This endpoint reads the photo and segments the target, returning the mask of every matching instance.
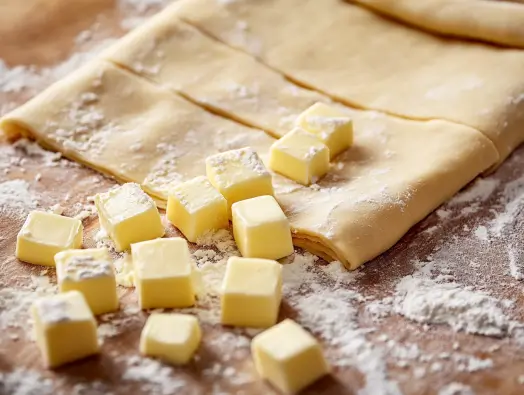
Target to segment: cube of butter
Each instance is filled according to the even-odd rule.
[[[300,128],[295,128],[284,136],[271,145],[270,152],[270,157],[269,166],[272,170],[285,176],[303,185],[309,185],[316,182],[329,171],[329,166],[330,156],[328,147],[323,143],[314,135],[305,131]]]
[[[268,327],[274,325],[277,321],[282,295],[282,266],[274,260],[234,257],[230,257],[228,261],[221,291],[221,323],[227,325],[254,327]]]
[[[54,256],[59,252],[68,249],[81,248],[83,236],[83,227],[80,220],[46,212],[34,211],[29,214],[17,237],[16,257],[22,261],[40,265],[55,266]]]
[[[195,287],[193,281],[193,265],[186,239],[181,238],[159,239],[132,244],[131,248],[133,264],[135,273],[135,282],[140,307],[144,309],[153,308],[175,308],[192,306],[195,301]]]
[[[273,259],[280,259],[293,253],[293,249],[292,238],[289,221],[275,199],[271,196],[262,196],[235,203],[232,207],[234,237],[239,250],[244,257],[251,257]]]
[[[202,176],[181,184],[172,189],[169,194],[167,210],[167,217],[170,222],[180,230],[189,241],[196,242],[197,238],[209,231],[229,227],[228,207],[226,199],[213,187],[206,177]]]
[[[112,312],[118,309],[119,303],[116,288],[115,270],[108,250],[105,248],[98,248],[96,249],[83,249],[62,251],[55,256],[57,279],[60,292],[66,292],[74,290],[78,291],[82,293],[93,314],[97,315]]]
[[[206,170],[207,176],[211,183],[226,199],[228,203],[229,210],[233,203],[258,196],[265,195],[273,195],[272,177],[265,167],[262,161],[253,149],[249,147],[225,152],[211,156],[206,159]]]
[[[284,393],[289,394],[297,393],[323,376],[329,373],[329,368],[319,344],[316,339],[299,325],[290,319],[287,319],[254,337],[251,344],[252,353],[256,369],[260,376],[268,380],[271,384]]]
[[[340,153],[351,146],[353,142],[353,124],[351,118],[339,110],[324,103],[318,102],[307,109],[297,117],[295,124],[309,132],[314,134],[318,137],[328,146],[330,153],[330,157],[333,158]]]
[[[201,340],[201,330],[197,318],[191,315],[183,314],[164,314],[154,313],[149,316],[141,334],[140,343],[140,352],[146,356],[158,358],[175,365],[186,364],[193,356],[200,344]]]
[[[99,349],[97,333],[96,321],[82,294],[77,290],[37,299],[31,307],[31,313],[33,317],[36,341],[44,360],[44,364],[48,367],[56,367],[98,353]]]
[[[137,183],[128,183],[105,193],[96,194],[95,199],[95,203],[99,216],[100,223],[114,242],[116,250],[120,252],[129,248],[132,243],[158,238],[163,236],[165,232],[159,213],[153,199],[148,196]]]

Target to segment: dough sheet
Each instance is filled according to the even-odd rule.
[[[469,39],[473,39],[510,47],[524,48],[524,5],[506,1],[480,0],[393,0],[350,0],[356,3],[361,4],[381,13],[412,25],[435,33]]]
[[[200,0],[181,0],[173,5],[179,17],[210,35],[229,45],[252,55],[299,84],[317,90],[351,106],[382,111],[402,117],[421,120],[442,119],[470,126],[484,133],[495,145],[500,155],[499,164],[524,140],[524,50],[501,48],[490,45],[440,37],[382,17],[360,6],[340,0],[254,0],[232,1]]]
[[[336,158],[328,175],[312,187],[304,187],[277,175],[273,177],[277,199],[290,219],[295,243],[330,260],[337,259],[352,270],[391,247],[415,224],[498,160],[498,153],[489,139],[473,128],[439,120],[425,122],[406,120],[379,113],[345,108],[355,123],[355,146]],[[104,173],[115,176],[119,181],[137,181],[164,206],[169,186],[205,173],[204,159],[211,154],[250,145],[267,161],[269,145],[275,140],[264,132],[213,114],[176,93],[103,60],[97,60],[65,78],[2,119],[2,128],[12,140],[21,135],[32,137],[44,145]]]
[[[211,110],[243,123],[263,129],[275,136],[281,136],[292,128],[294,120],[299,114],[317,101],[331,101],[327,97],[311,90],[307,90],[290,83],[279,73],[263,65],[251,56],[229,47],[207,36],[192,26],[177,19],[175,8],[168,8],[126,36],[102,54],[102,57],[160,85],[177,92]]]

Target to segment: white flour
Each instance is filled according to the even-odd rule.
[[[453,260],[458,251],[450,249],[444,258],[437,253],[426,262],[415,264],[415,272],[398,280],[395,291],[381,299],[374,300],[364,297],[366,291],[356,292],[366,274],[365,270],[347,272],[339,262],[320,266],[317,258],[308,253],[298,252],[284,266],[284,299],[295,310],[294,318],[320,339],[332,364],[340,368],[351,366],[362,373],[365,382],[358,393],[362,395],[401,394],[399,385],[388,376],[388,364],[393,361],[397,366],[406,368],[414,363],[413,376],[418,379],[443,371],[450,363],[456,371],[468,373],[491,368],[494,362],[489,358],[481,359],[460,352],[458,343],[437,354],[426,352],[423,344],[403,343],[380,334],[380,323],[394,313],[420,324],[420,331],[435,324],[447,325],[457,331],[482,335],[502,337],[511,335],[512,321],[508,314],[509,304],[474,286],[466,286],[457,280],[454,270],[459,264]],[[472,239],[477,242],[494,242],[511,232],[524,203],[524,176],[508,184],[499,192],[501,181],[490,178],[478,180],[436,212],[440,221],[432,230],[437,231],[440,225],[459,216],[466,217],[480,210],[485,202],[495,199],[498,209],[489,223],[470,225]],[[196,314],[205,326],[219,323],[219,293],[227,258],[238,253],[230,231],[222,230],[200,239],[192,255],[198,265],[201,284],[196,307],[180,311]],[[204,340],[205,347],[217,355],[217,360],[202,371],[202,376],[213,381],[226,380],[235,387],[259,379],[254,375],[249,358],[249,337],[259,331],[248,329],[220,329],[215,337]],[[55,67],[38,69],[31,65],[10,67],[0,60],[0,92],[9,93],[22,91],[35,92],[67,74],[96,55],[102,49],[115,41],[111,38],[96,43],[90,30],[77,35],[76,44],[88,47]],[[33,284],[8,287],[0,283],[0,329],[8,328],[27,336],[28,307],[38,296],[56,292],[47,277],[33,277]],[[162,394],[175,393],[188,385],[188,381],[175,370],[151,359],[134,356],[121,358],[126,365],[123,380],[139,383],[142,390]],[[0,184],[0,210],[21,216],[38,205],[38,198],[26,180],[15,180]],[[53,393],[52,383],[33,372],[20,369],[9,373],[0,373],[0,392],[24,395]],[[116,337],[138,323],[143,315],[134,305],[128,305],[120,312],[103,316],[97,332],[102,339]],[[129,29],[143,22],[149,14],[168,4],[170,0],[118,0],[118,6],[123,16],[121,27]],[[27,155],[42,158],[43,166],[61,166],[70,163],[30,142],[22,141],[14,149],[21,150]],[[524,267],[519,251],[509,245],[508,250],[508,272],[515,279],[522,280]],[[438,395],[473,395],[472,389],[464,384],[452,383],[440,389]],[[133,286],[129,261],[124,259],[118,263],[120,285]],[[13,168],[23,168],[23,163],[16,163],[18,155],[0,155],[0,169],[9,172]],[[238,40],[248,40],[250,45],[258,46],[241,22],[237,27]],[[74,214],[83,219],[94,214],[93,205],[76,207]],[[371,317],[372,327],[366,327],[358,323],[362,315]],[[234,360],[241,361],[247,372],[231,367]],[[96,245],[113,246],[107,238],[100,237]],[[13,107],[8,103],[1,106],[0,115]],[[79,393],[85,389],[81,383],[74,387]],[[522,156],[515,155],[512,160],[522,161]],[[228,393],[214,387],[215,393]],[[225,4],[235,0],[220,0]],[[246,95],[241,88],[238,94]]]
[[[0,394],[13,395],[50,395],[55,393],[52,381],[49,379],[43,378],[39,372],[19,368],[9,373],[4,373],[0,372]]]
[[[31,338],[30,327],[28,327],[27,322],[29,319],[29,308],[34,301],[43,296],[50,295],[56,292],[56,285],[51,284],[48,277],[44,274],[48,272],[44,270],[42,276],[31,276],[29,284],[25,283],[18,284],[15,286],[8,286],[0,282],[0,329],[15,328],[22,330],[21,334]]]
[[[495,218],[490,222],[490,233],[498,237],[502,236],[505,231],[513,225],[518,217],[518,214],[524,209],[524,176],[523,176],[505,185],[504,189],[498,201],[499,205],[502,207],[502,211],[497,213]],[[516,160],[512,158],[511,160]]]
[[[476,237],[481,240],[485,242],[490,242],[488,230],[485,226],[479,226],[474,232]]]
[[[405,277],[397,287],[397,299],[395,305],[396,312],[416,322],[430,324],[447,324],[457,331],[464,331],[468,333],[492,336],[503,336],[507,334],[509,327],[509,321],[504,312],[500,302],[482,293],[468,290],[456,283],[449,283],[439,284],[432,280],[413,277]]]
[[[27,181],[19,179],[11,180],[0,183],[0,215],[5,218],[23,218],[30,211],[36,208],[38,204],[37,195],[30,190],[30,186]]]
[[[137,356],[126,359],[127,367],[122,377],[125,380],[134,381],[138,381],[142,383],[141,390],[164,395],[170,395],[175,393],[187,385],[186,381],[182,379],[173,378],[173,369],[155,360],[147,358],[142,358]]]
[[[495,190],[500,184],[500,180],[489,178],[481,178],[477,180],[464,191],[458,194],[450,200],[447,204],[449,206],[454,206],[465,203],[482,202],[488,200]]]
[[[121,27],[126,30],[130,30],[140,25],[153,13],[165,7],[175,0],[118,0],[118,7],[122,13],[123,17],[120,23]]]
[[[110,38],[102,41],[97,42],[90,48],[85,51],[75,53],[70,57],[57,65],[58,66],[39,68],[33,65],[19,65],[12,67],[8,67],[0,58],[0,92],[7,93],[24,91],[25,90],[31,93],[36,93],[49,85],[53,82],[59,80],[89,61],[104,49],[115,42],[115,39]]]
[[[455,383],[455,382],[447,385],[438,392],[438,395],[474,395],[474,391],[469,386],[459,383]]]
[[[520,252],[515,249],[511,247],[508,247],[508,254],[509,268],[511,276],[517,280],[524,280],[524,263],[521,256]]]

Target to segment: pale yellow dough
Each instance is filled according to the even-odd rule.
[[[295,243],[330,260],[337,259],[352,269],[375,257],[396,243],[405,232],[465,185],[497,161],[498,155],[492,143],[479,132],[471,128],[443,121],[420,122],[404,120],[372,112],[345,109],[354,122],[354,146],[337,157],[332,169],[316,186],[304,187],[278,175],[272,175],[276,197],[289,218]],[[6,116],[3,121],[4,129],[14,137],[18,133],[27,134],[70,157],[122,180],[139,182],[164,205],[169,185],[205,174],[205,159],[215,153],[250,145],[266,162],[273,139],[260,130],[252,129],[213,115],[173,93],[100,61],[72,74],[26,104]],[[79,115],[101,113],[95,127],[76,131],[82,120]]]
[[[524,140],[524,50],[507,49],[465,41],[445,39],[384,18],[362,7],[339,0],[251,0],[224,2],[212,0],[181,0],[173,5],[179,17],[227,44],[250,54],[303,85],[317,89],[348,104],[363,108],[379,110],[413,119],[444,119],[473,127],[483,132],[496,146],[500,154],[499,163]]]
[[[317,101],[329,100],[319,94],[288,83],[282,75],[262,65],[250,56],[234,50],[205,35],[190,25],[177,19],[175,7],[169,7],[110,47],[102,56],[128,69],[161,85],[179,92],[206,107],[239,121],[265,130],[276,136],[282,136],[293,127],[294,120],[299,114]]]
[[[210,113],[167,90],[163,89],[120,69],[108,62],[95,61],[55,84],[32,100],[7,115],[0,124],[9,137],[16,138],[20,133],[30,135],[43,145],[62,152],[68,157],[86,164],[104,173],[115,176],[119,181],[132,181],[141,184],[144,190],[157,199],[164,208],[170,186],[205,174],[205,158],[213,154],[250,145],[253,149],[264,152],[273,140],[261,131],[248,128]]]
[[[372,9],[423,29],[446,35],[475,39],[502,45],[524,48],[524,5],[502,1],[470,0],[365,0],[350,0],[367,6]]]

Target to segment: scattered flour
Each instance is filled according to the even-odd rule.
[[[96,42],[93,46],[84,52],[77,52],[61,63],[54,67],[38,68],[33,65],[19,65],[12,67],[7,66],[0,58],[0,92],[8,93],[26,90],[32,93],[38,92],[53,82],[58,80],[75,70],[92,59],[105,48],[114,43],[115,39],[112,38]]]
[[[122,13],[123,17],[120,23],[121,27],[126,30],[130,30],[142,24],[152,13],[152,11],[159,11],[175,0],[118,0],[118,7]]]
[[[174,377],[173,373],[173,369],[156,360],[134,356],[126,359],[127,367],[123,374],[122,379],[130,381],[138,381],[142,383],[142,390],[152,393],[163,395],[170,395],[176,393],[188,384],[184,379]]]
[[[447,385],[441,389],[438,393],[438,395],[474,395],[474,394],[473,390],[469,386],[459,383],[454,382]]]
[[[358,394],[363,395],[381,394],[388,395],[401,394],[397,383],[389,379],[383,350],[366,339],[367,330],[359,328],[357,320],[358,303],[363,302],[363,298],[356,292],[341,288],[337,288],[323,282],[321,277],[314,271],[318,269],[315,263],[319,258],[307,253],[295,253],[293,261],[284,265],[284,293],[287,301],[298,313],[296,320],[323,339],[329,348],[327,356],[333,364],[340,366],[352,366],[362,372],[365,378],[364,387],[359,390]],[[328,268],[327,272],[333,270]]]
[[[486,294],[469,290],[456,283],[448,283],[440,284],[433,280],[425,278],[417,278],[410,275],[401,280],[397,287],[397,295],[395,303],[395,311],[409,319],[423,324],[447,324],[457,331],[488,336],[505,336],[508,332],[510,323],[503,310],[502,303]]]
[[[37,195],[31,192],[29,183],[27,181],[19,179],[11,180],[0,183],[0,215],[9,218],[22,218],[30,211],[36,208],[38,204]]]
[[[482,241],[486,242],[490,242],[488,230],[485,226],[478,226],[474,233],[476,237]]]
[[[509,268],[511,276],[517,280],[524,280],[524,263],[518,251],[512,247],[508,247],[508,254]]]
[[[490,198],[495,190],[500,184],[499,180],[491,178],[478,178],[472,185],[462,192],[458,194],[449,201],[446,205],[453,206],[465,203],[479,202],[483,202]]]
[[[517,215],[524,210],[524,176],[522,176],[506,184],[496,203],[502,208],[502,211],[496,213],[495,217],[491,222],[489,228],[491,234],[497,237],[501,237],[508,228],[512,228],[519,216]],[[519,151],[509,159],[509,162],[519,161],[521,164],[523,158]]]
[[[47,295],[54,294],[57,289],[56,285],[51,284],[48,277],[44,275],[42,276],[30,276],[30,284],[18,284],[12,287],[5,285],[0,282],[0,329],[11,328],[19,328],[29,331],[27,324],[29,317],[29,309],[32,303],[40,297]],[[32,336],[28,332],[27,337]]]
[[[10,373],[0,372],[0,394],[19,395],[50,395],[56,393],[51,379],[45,378],[35,371],[18,368]]]

